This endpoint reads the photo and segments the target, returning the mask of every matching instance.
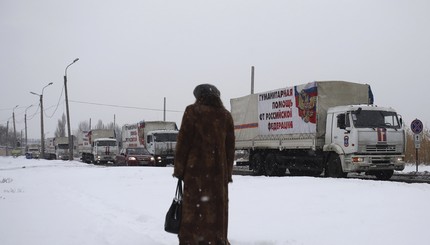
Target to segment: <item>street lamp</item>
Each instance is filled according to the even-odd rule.
[[[27,131],[27,110],[34,105],[31,105],[29,106],[25,109],[25,119],[24,117],[25,121],[25,145],[26,149],[28,148],[28,144]]]
[[[41,118],[41,151],[40,158],[44,158],[45,145],[44,142],[44,132],[43,115],[43,93],[45,88],[53,84],[52,82],[47,85],[43,87],[42,92],[41,94],[33,93],[35,92],[30,92],[31,94],[39,96],[40,100]]]
[[[14,150],[16,147],[16,138],[17,140],[16,135],[16,128],[15,119],[15,115],[14,111],[18,106],[17,104],[13,109],[13,116],[12,114],[13,118],[13,123],[14,133],[13,146]]]
[[[64,82],[65,92],[66,111],[67,117],[68,134],[69,150],[69,160],[73,160],[73,145],[74,147],[73,139],[71,133],[70,117],[69,110],[68,98],[67,83],[67,69],[73,64],[79,60],[79,58],[77,58],[65,68]]]

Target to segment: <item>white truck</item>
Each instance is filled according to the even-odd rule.
[[[158,166],[165,166],[168,164],[173,164],[178,132],[177,126],[175,122],[161,121],[142,121],[132,124],[127,124],[122,127],[122,133],[121,140],[122,148],[139,147],[145,147],[155,159]]]
[[[27,159],[39,159],[40,155],[40,145],[38,144],[28,144],[30,145],[26,146],[26,151],[25,155]]]
[[[51,160],[54,159],[69,160],[69,146],[68,137],[56,137],[52,138],[47,138],[45,146],[45,150],[44,157]]]
[[[393,108],[373,106],[373,95],[369,85],[340,81],[327,81],[323,82],[315,82],[249,95],[239,98],[231,99],[231,111],[235,126],[236,150],[249,150],[249,167],[255,175],[264,174],[269,176],[285,174],[287,168],[292,175],[304,175],[319,176],[324,172],[326,177],[344,177],[351,172],[364,173],[375,176],[379,179],[389,179],[393,174],[394,170],[403,170],[405,164],[404,159],[406,135],[402,120]]]
[[[81,157],[82,161],[87,163],[104,164],[110,162],[114,162],[115,158],[119,151],[118,147],[118,143],[116,139],[114,130],[108,129],[95,129],[88,131],[81,131],[78,135],[78,151]]]

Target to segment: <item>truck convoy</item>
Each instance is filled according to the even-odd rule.
[[[249,150],[249,167],[255,175],[264,174],[268,176],[281,175],[285,173],[287,169],[293,175],[304,175],[319,176],[324,172],[327,177],[346,177],[347,173],[357,172],[375,176],[379,179],[389,179],[393,174],[394,170],[403,170],[405,165],[404,158],[406,135],[402,120],[393,108],[373,106],[373,95],[369,85],[340,81],[319,81],[250,95],[239,98],[231,99],[231,111],[235,126],[236,150]]]
[[[81,131],[78,135],[78,151],[80,155],[83,162],[90,163],[102,164],[110,162],[114,162],[115,158],[118,153],[118,144],[116,139],[114,129],[95,129],[88,131]]]
[[[127,124],[122,127],[122,134],[121,139],[122,148],[141,147],[146,148],[152,156],[153,155],[156,161],[156,165],[161,166],[165,166],[168,164],[173,164],[174,160],[174,156],[178,132],[177,126],[175,122],[159,121],[142,121],[132,124]]]

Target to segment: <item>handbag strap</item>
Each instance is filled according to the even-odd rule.
[[[179,178],[178,181],[175,195],[175,199],[179,201],[183,200],[182,199],[183,192],[182,189],[182,182]]]

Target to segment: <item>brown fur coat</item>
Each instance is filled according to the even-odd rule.
[[[228,183],[232,181],[232,172],[234,157],[234,128],[231,114],[221,105],[215,106],[197,102],[187,107],[182,120],[177,142],[174,169],[174,176],[184,180],[184,191],[181,228],[178,235],[180,244],[196,245],[201,244],[229,244],[227,237],[228,215]]]

